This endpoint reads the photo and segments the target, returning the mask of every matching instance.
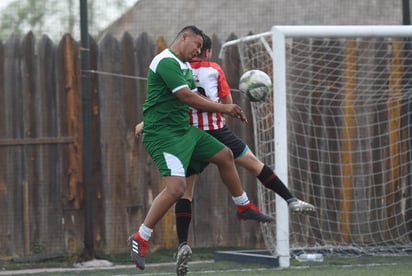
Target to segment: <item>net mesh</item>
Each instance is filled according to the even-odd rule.
[[[288,186],[295,196],[317,206],[317,213],[309,216],[291,214],[290,219],[290,244],[291,252],[316,249],[331,253],[353,254],[364,253],[396,253],[409,252],[412,238],[412,220],[411,147],[410,134],[412,130],[411,87],[412,61],[409,38],[287,38],[286,43],[286,73],[288,161]],[[251,103],[254,118],[256,154],[267,166],[275,167],[273,100],[271,95],[264,103]],[[248,36],[226,46],[238,48],[243,71],[258,69],[272,75],[271,33],[264,33],[253,38]],[[275,194],[258,184],[259,205],[263,211],[275,216]],[[275,254],[276,250],[276,227],[263,224],[262,229],[267,248]]]

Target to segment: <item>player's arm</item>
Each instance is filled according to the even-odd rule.
[[[244,122],[247,122],[247,119],[242,109],[238,105],[234,104],[222,104],[214,102],[204,98],[196,93],[193,93],[188,87],[184,87],[175,92],[176,97],[178,97],[182,102],[199,110],[210,112],[218,112],[226,114],[239,119]]]
[[[233,104],[233,100],[231,94],[225,96],[221,98],[220,97],[220,102],[223,104]]]
[[[224,72],[220,66],[219,64],[213,63],[218,72],[217,84],[218,92],[218,96],[222,104],[233,104],[233,100],[231,94],[231,90],[228,83],[226,78]]]

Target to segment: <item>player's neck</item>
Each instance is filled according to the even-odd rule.
[[[183,59],[182,56],[181,52],[179,51],[177,47],[173,47],[173,44],[170,48],[169,46],[169,50],[176,56],[181,60],[185,62],[187,61]]]
[[[193,57],[191,61],[199,62],[204,61],[208,61],[210,60],[206,57]]]

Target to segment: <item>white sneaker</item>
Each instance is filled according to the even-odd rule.
[[[192,251],[189,245],[185,244],[179,246],[177,255],[176,268],[176,272],[177,276],[185,276],[188,272],[188,264],[191,259],[192,253]]]
[[[315,207],[311,204],[298,199],[293,201],[288,204],[289,210],[294,213],[308,214],[313,213],[316,211]]]

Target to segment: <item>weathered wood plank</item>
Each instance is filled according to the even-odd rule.
[[[100,124],[105,126],[101,130],[100,142],[102,162],[102,172],[103,196],[105,199],[105,240],[107,243],[107,249],[112,250],[124,245],[128,235],[124,226],[124,219],[127,215],[126,201],[124,201],[127,182],[126,181],[126,139],[125,116],[122,92],[122,79],[118,77],[107,75],[99,75],[99,90]],[[107,33],[98,44],[99,48],[98,61],[98,71],[117,74],[121,74],[122,67],[119,42]]]
[[[36,187],[39,181],[39,173],[35,168],[38,161],[38,154],[34,146],[23,146],[24,153],[23,154],[24,169],[23,192],[23,222],[24,250],[25,255],[31,253],[31,245],[37,243],[34,236],[38,234],[38,226],[36,225],[38,220],[37,214],[38,204],[37,197],[43,192]],[[22,57],[21,61],[22,79],[22,101],[16,102],[21,105],[24,131],[21,138],[32,138],[36,136],[36,128],[37,124],[36,117],[36,105],[37,79],[35,74],[36,70],[36,60],[34,55],[35,49],[35,36],[30,32],[22,39]]]
[[[350,242],[351,234],[351,228],[352,196],[352,177],[353,157],[355,130],[354,126],[355,124],[355,110],[354,106],[356,79],[356,41],[353,39],[347,41],[347,44],[345,52],[344,93],[343,112],[343,126],[341,150],[342,152],[341,158],[342,168],[342,190],[340,194],[340,216],[339,220],[340,224],[341,239],[346,242]]]
[[[38,183],[35,184],[39,192],[37,199],[38,205],[37,215],[39,228],[36,234],[35,239],[38,245],[37,254],[41,253],[62,252],[63,246],[62,242],[63,238],[63,227],[61,220],[63,211],[61,202],[62,194],[61,183],[58,176],[60,173],[57,169],[56,164],[58,160],[59,151],[59,143],[55,144],[41,144],[36,146],[38,161],[36,164],[36,169],[39,173]],[[36,92],[36,137],[55,137],[60,142],[65,137],[56,137],[58,135],[57,116],[57,94],[55,90],[56,85],[55,46],[49,37],[43,35],[37,45],[37,52],[38,64],[36,69],[38,78],[38,89]],[[44,225],[50,225],[47,227],[41,227]]]
[[[9,207],[7,180],[7,174],[5,169],[7,165],[7,153],[9,149],[5,147],[0,147],[0,167],[3,168],[0,172],[0,217],[2,218],[0,222],[0,244],[5,245],[5,247],[9,247],[8,236],[8,213]],[[0,40],[0,125],[3,127],[0,127],[0,139],[6,137],[6,130],[5,126],[8,119],[5,114],[6,107],[8,103],[6,97],[4,88],[5,76],[5,72],[4,68],[5,63],[4,46],[3,41]],[[0,255],[3,255],[5,253],[0,251]]]
[[[400,153],[401,149],[401,132],[398,130],[401,125],[401,102],[402,96],[401,92],[402,86],[403,64],[402,57],[402,43],[398,40],[394,40],[392,43],[392,56],[389,80],[389,95],[387,103],[389,127],[389,155],[388,174],[386,190],[386,207],[388,227],[387,238],[390,239],[395,232],[394,227],[400,223],[397,217],[401,209],[400,200],[402,198]]]
[[[7,148],[4,155],[6,164],[4,169],[5,175],[5,182],[7,194],[7,204],[5,224],[7,238],[4,245],[8,253],[18,255],[24,254],[24,238],[22,238],[23,228],[23,184],[24,178],[22,172],[24,171],[23,162],[23,150],[21,146],[16,148]],[[22,105],[17,105],[16,102],[21,102],[22,96],[22,87],[20,66],[21,52],[21,42],[19,37],[13,33],[5,43],[4,56],[4,68],[8,68],[4,72],[4,99],[5,101],[3,113],[6,119],[2,126],[4,133],[3,138],[9,139],[12,138],[23,138]]]
[[[327,53],[325,55],[325,65],[327,65],[324,69],[326,89],[323,95],[325,99],[325,104],[322,109],[323,117],[323,121],[326,128],[326,133],[323,133],[328,142],[324,143],[323,156],[323,175],[321,184],[324,190],[324,198],[318,193],[314,199],[315,206],[324,207],[325,212],[321,215],[323,220],[322,226],[322,237],[328,240],[339,240],[338,221],[339,202],[335,198],[339,198],[341,167],[338,161],[340,159],[339,150],[340,146],[339,142],[342,122],[341,117],[341,107],[340,103],[343,96],[342,89],[344,66],[344,51],[341,46],[342,42],[336,39],[332,39],[326,44],[324,49]]]
[[[387,117],[387,98],[388,96],[387,87],[389,76],[389,67],[390,57],[386,47],[382,47],[377,48],[374,54],[378,64],[375,64],[375,69],[374,76],[370,79],[374,79],[372,91],[381,91],[381,93],[375,93],[373,101],[377,103],[374,108],[373,113],[371,135],[373,138],[371,142],[372,151],[371,154],[372,161],[371,168],[373,176],[371,180],[373,184],[370,188],[370,202],[368,207],[369,211],[370,229],[374,230],[371,234],[371,238],[375,240],[381,240],[385,231],[386,226],[385,219],[385,212],[384,201],[381,200],[384,194],[384,187],[387,182],[386,177],[387,173],[385,168],[387,163],[381,160],[387,160],[388,144],[388,124],[386,123]],[[379,44],[384,39],[378,39],[376,44]]]
[[[69,178],[68,187],[69,187],[67,196],[73,208],[77,209],[81,208],[83,199],[83,191],[82,186],[83,180],[82,157],[82,134],[81,119],[80,88],[80,69],[78,57],[79,53],[79,47],[69,35],[64,36],[62,43],[64,61],[64,83],[66,91],[66,115],[67,135],[75,137],[75,143],[69,144],[68,159],[68,168]]]
[[[73,253],[78,251],[83,248],[84,240],[84,212],[81,208],[83,199],[82,178],[82,167],[81,148],[82,142],[80,102],[80,80],[79,47],[69,34],[63,36],[56,49],[56,81],[57,125],[57,135],[65,137],[69,136],[74,138],[74,143],[65,145],[65,144],[58,145],[58,154],[56,164],[59,172],[57,176],[59,180],[62,197],[62,213],[61,218],[63,230],[63,244],[65,252]]]
[[[127,164],[126,186],[125,187],[126,196],[125,198],[128,218],[124,220],[125,231],[130,234],[135,232],[138,226],[131,220],[131,216],[135,209],[133,207],[136,203],[136,194],[133,193],[134,187],[139,184],[139,175],[143,174],[143,171],[139,171],[138,147],[141,142],[136,140],[134,133],[135,126],[138,121],[137,117],[138,103],[137,99],[138,97],[138,82],[144,82],[140,79],[136,79],[137,75],[136,74],[136,51],[133,37],[128,33],[124,33],[120,46],[121,52],[122,74],[125,76],[122,81],[123,89],[122,99],[125,113],[126,149],[126,153],[125,160]],[[132,199],[132,203],[129,202],[129,196]],[[145,185],[143,180],[140,185]]]
[[[93,173],[92,182],[94,194],[93,205],[93,225],[95,244],[96,248],[100,249],[105,245],[104,234],[105,225],[104,222],[104,198],[102,197],[103,191],[101,155],[100,140],[100,117],[99,94],[98,74],[89,74],[90,80],[90,91],[92,111],[91,112],[91,148]],[[97,42],[91,37],[89,37],[89,54],[90,70],[97,70],[98,48]]]

